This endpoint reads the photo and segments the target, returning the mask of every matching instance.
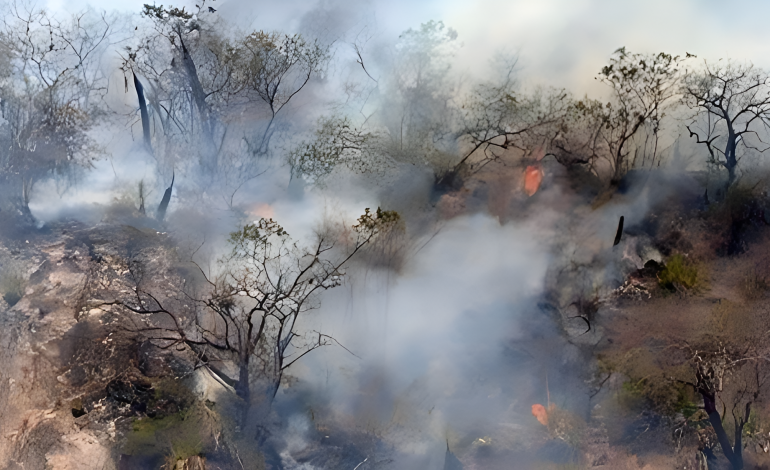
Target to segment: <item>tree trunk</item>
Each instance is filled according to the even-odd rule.
[[[211,117],[209,108],[206,102],[206,95],[200,82],[194,62],[180,35],[180,41],[182,50],[184,67],[188,78],[192,93],[198,112],[204,145],[203,152],[203,162],[205,167],[210,171],[214,170],[216,154],[213,133],[213,123]]]
[[[736,154],[737,140],[732,130],[728,128],[728,138],[725,150],[725,167],[728,171],[728,176],[727,189],[734,183],[736,175],[737,159]]]
[[[135,87],[137,94],[139,103],[142,125],[144,142],[148,150],[151,154],[153,151],[151,143],[149,117],[143,87],[136,75],[132,73]]]
[[[730,443],[726,432],[722,424],[722,420],[716,408],[715,395],[707,391],[700,391],[704,401],[704,408],[708,415],[709,420],[716,434],[721,447],[725,456],[731,464],[733,470],[743,470],[742,447],[738,433],[736,433],[737,438],[735,447],[733,448]]]
[[[729,163],[725,165],[728,171],[728,180],[726,184],[725,192],[731,187],[735,180],[736,176],[736,165],[734,164],[730,165]]]
[[[238,382],[235,387],[237,395],[242,399],[248,404],[250,400],[250,384],[249,363],[248,359],[241,358],[239,369],[239,377]]]
[[[9,175],[5,178],[0,179],[0,228],[2,232],[8,235],[22,233],[34,226],[35,220],[29,208],[29,193],[31,190],[31,184],[25,184],[27,182],[17,175]]]

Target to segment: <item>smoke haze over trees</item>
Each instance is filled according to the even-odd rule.
[[[770,69],[743,56],[713,58],[711,51],[603,44],[602,63],[584,77],[547,80],[524,47],[477,48],[483,67],[467,58],[479,35],[463,38],[464,22],[442,17],[406,24],[396,35],[377,16],[379,5],[327,2],[298,7],[291,20],[268,28],[236,0],[144,5],[130,12],[43,7],[19,0],[7,4],[0,25],[0,353],[0,460],[3,468],[100,468],[407,469],[544,468],[761,468],[770,464],[770,409],[767,402],[770,215]]]

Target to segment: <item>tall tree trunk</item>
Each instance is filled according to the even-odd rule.
[[[243,404],[242,413],[240,419],[240,428],[245,431],[249,422],[249,416],[252,409],[251,386],[250,381],[251,379],[249,369],[249,356],[241,354],[239,358],[239,372],[238,381],[235,387],[236,394],[243,400]]]
[[[248,403],[250,400],[250,383],[249,363],[248,358],[241,358],[240,362],[239,371],[239,375],[238,382],[235,387],[237,395],[242,399]]]
[[[709,420],[717,436],[720,445],[725,456],[731,464],[733,470],[743,470],[742,446],[739,434],[743,428],[736,423],[736,440],[735,447],[731,446],[726,432],[722,424],[722,420],[716,408],[715,395],[709,391],[700,390],[700,392],[704,400],[704,408],[708,415]]]
[[[30,194],[34,180],[31,178],[25,178],[19,175],[6,175],[5,178],[0,179],[0,227],[4,233],[15,232],[22,232],[34,225],[35,221],[29,207],[29,200]]]
[[[135,87],[137,94],[139,103],[142,125],[144,142],[149,152],[153,153],[151,142],[149,117],[143,87],[136,75],[132,73]]]
[[[729,189],[735,181],[736,177],[736,164],[733,163],[732,166],[729,162],[725,165],[728,171],[728,181],[727,181],[725,190]]]
[[[728,171],[728,180],[726,189],[730,187],[734,182],[736,177],[737,159],[736,152],[737,143],[736,136],[730,127],[728,130],[728,138],[725,150],[725,167]]]
[[[215,168],[216,148],[213,136],[213,124],[210,111],[206,99],[206,95],[200,82],[194,62],[180,35],[179,37],[182,49],[184,69],[187,74],[193,97],[198,112],[204,145],[203,152],[203,160],[204,166],[211,171]]]

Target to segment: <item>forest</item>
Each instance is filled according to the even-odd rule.
[[[351,470],[604,469],[770,469],[770,193],[770,70],[745,60],[697,53],[608,47],[589,94],[529,80],[514,48],[498,52],[484,74],[467,74],[457,62],[464,38],[447,22],[430,19],[391,37],[360,21],[340,35],[312,14],[299,30],[250,29],[222,14],[227,2],[144,6],[140,11],[58,10],[18,0],[5,4],[0,37],[0,361],[0,469]]]

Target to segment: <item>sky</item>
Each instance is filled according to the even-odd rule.
[[[663,51],[683,55],[687,52],[712,60],[727,58],[752,61],[759,66],[770,67],[770,43],[767,39],[766,19],[770,14],[770,3],[757,0],[741,0],[730,2],[729,9],[724,3],[711,0],[536,0],[283,0],[279,2],[244,0],[209,0],[219,14],[243,27],[293,32],[310,23],[326,22],[345,34],[344,40],[362,36],[386,39],[395,38],[401,32],[431,20],[439,20],[458,31],[463,46],[458,55],[458,68],[473,76],[485,75],[489,60],[498,52],[518,53],[521,74],[526,83],[565,87],[579,94],[596,92],[599,88],[593,78],[614,50],[625,45],[631,51],[650,53]],[[90,1],[86,0],[48,0],[47,7],[64,12],[91,5],[99,9],[115,9],[137,13],[148,0]],[[171,4],[175,6],[193,5],[197,0],[182,0]]]

